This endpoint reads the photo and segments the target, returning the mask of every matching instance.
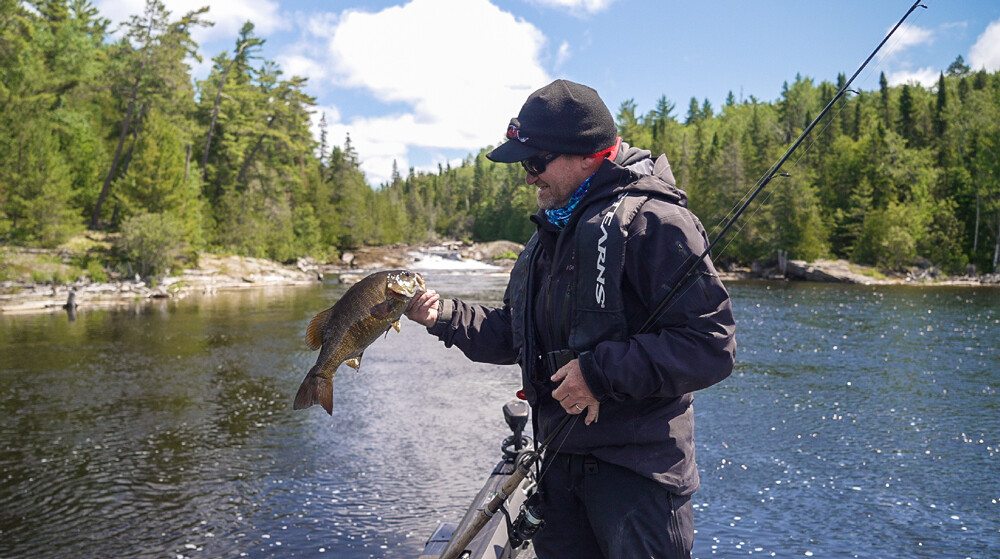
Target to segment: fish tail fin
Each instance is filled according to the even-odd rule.
[[[321,368],[317,365],[311,369],[301,384],[294,400],[293,409],[304,409],[319,404],[326,410],[328,414],[332,415],[332,378],[328,379],[317,374]]]

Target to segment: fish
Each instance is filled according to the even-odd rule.
[[[334,305],[318,314],[311,320],[306,333],[306,342],[311,350],[321,350],[316,362],[306,375],[299,388],[294,400],[293,409],[303,409],[319,404],[331,415],[333,398],[332,380],[342,362],[359,371],[364,350],[391,328],[400,331],[399,321],[410,299],[427,286],[420,274],[407,270],[389,270],[372,273],[349,288]]]

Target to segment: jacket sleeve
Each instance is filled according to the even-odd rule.
[[[481,305],[472,305],[458,299],[442,299],[437,322],[427,330],[443,341],[447,347],[457,346],[472,361],[499,364],[513,364],[518,360],[513,345],[510,308],[506,305],[499,307],[489,307]]]
[[[648,332],[634,335],[625,341],[599,343],[592,352],[584,352],[579,357],[582,372],[589,387],[599,401],[657,397],[672,398],[713,385],[731,374],[736,348],[734,319],[729,296],[711,262],[707,257],[675,294],[667,310]],[[635,332],[646,321],[674,284],[681,279],[692,258],[698,258],[708,244],[704,230],[695,216],[685,209],[653,198],[646,203],[629,228],[623,284],[630,328]]]

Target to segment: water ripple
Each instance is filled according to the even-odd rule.
[[[439,521],[456,522],[496,461],[505,430],[499,410],[521,384],[517,368],[472,364],[407,322],[366,351],[361,372],[343,367],[336,377],[333,417],[316,408],[292,412],[290,398],[317,355],[306,348],[302,336],[311,316],[332,303],[344,287],[328,285],[273,292],[242,292],[141,308],[81,313],[73,324],[60,315],[0,317],[0,533],[0,557],[414,557]],[[698,456],[703,485],[694,498],[697,513],[695,556],[864,557],[992,556],[1000,554],[996,481],[1000,426],[1000,296],[996,290],[830,286],[748,283],[732,284],[740,347],[734,376],[696,396]],[[491,302],[503,295],[504,278],[429,274],[428,282],[446,295]]]

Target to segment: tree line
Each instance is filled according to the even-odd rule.
[[[915,264],[934,265],[950,273],[963,273],[971,263],[980,270],[995,271],[1000,253],[1000,72],[972,71],[959,55],[932,89],[914,85],[889,86],[883,72],[878,91],[852,91],[837,102],[782,170],[791,176],[775,178],[761,197],[766,200],[746,213],[722,258],[745,263],[785,250],[790,257],[810,260],[831,256],[894,270]],[[783,84],[780,100],[769,104],[753,98],[738,102],[731,92],[718,114],[708,101],[691,100],[682,124],[674,115],[675,105],[662,97],[656,108],[641,116],[631,100],[621,104],[617,117],[623,138],[666,154],[678,169],[678,184],[688,192],[691,207],[710,230],[725,220],[758,178],[762,177],[847,81],[842,73],[834,83],[796,76],[794,82]]]
[[[116,241],[116,257],[146,274],[162,273],[176,260],[207,250],[288,261],[306,255],[326,260],[360,245],[426,242],[441,239],[526,241],[534,228],[526,218],[538,206],[519,166],[486,161],[487,146],[456,165],[441,165],[433,172],[394,169],[390,181],[375,187],[367,184],[349,137],[332,142],[322,119],[318,139],[309,130],[315,100],[305,93],[306,78],[285,76],[276,62],[261,57],[262,40],[248,21],[235,39],[233,49],[215,55],[209,76],[195,81],[185,60],[198,54],[191,30],[210,24],[207,7],[175,17],[157,0],[122,25],[114,40],[108,23],[87,0],[0,0],[0,242],[52,248],[87,229],[109,232]],[[784,250],[793,258],[840,257],[894,269],[926,261],[954,274],[974,263],[980,270],[995,271],[1000,245],[1000,73],[974,72],[958,57],[933,89],[912,85],[889,87],[883,74],[879,91],[859,91],[841,99],[783,170],[791,175],[771,182],[760,204],[746,214],[719,261],[746,264]],[[691,100],[685,116],[665,97],[644,114],[632,100],[622,103],[615,114],[621,136],[631,144],[669,155],[680,186],[711,233],[844,83],[842,74],[835,83],[796,76],[775,102],[729,97],[717,112],[708,101]]]

